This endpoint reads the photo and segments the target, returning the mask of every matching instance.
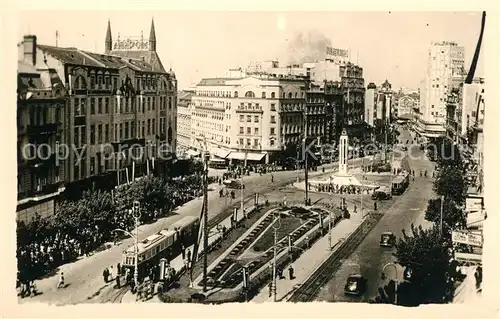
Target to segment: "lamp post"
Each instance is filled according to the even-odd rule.
[[[390,262],[386,264],[385,264],[382,270],[382,276],[385,277],[385,271],[386,267],[391,266],[394,268],[396,274],[395,279],[395,299],[394,304],[397,305],[397,297],[398,279],[398,272],[396,264]]]
[[[204,249],[203,260],[203,291],[206,292],[207,290],[207,279],[208,258],[207,254],[208,244],[209,231],[208,226],[208,162],[210,154],[209,155],[206,139],[203,135],[198,140],[202,146],[203,152],[203,161],[204,165],[203,178],[203,245]]]
[[[274,235],[273,256],[273,269],[272,273],[273,279],[272,277],[273,298],[273,302],[277,302],[277,288],[276,286],[277,282],[276,277],[277,255],[277,230],[281,227],[280,216],[276,217],[276,213],[274,212],[273,211],[274,219],[272,226],[274,231]]]

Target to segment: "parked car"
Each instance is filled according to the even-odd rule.
[[[347,295],[353,295],[357,296],[361,295],[365,292],[366,288],[366,279],[360,274],[351,274],[347,279],[344,289],[344,293]]]
[[[380,239],[380,243],[379,243],[381,247],[392,247],[395,245],[396,241],[396,236],[391,232],[385,232],[381,234]]]
[[[241,189],[241,188],[245,189],[245,185],[240,182],[242,181],[238,180],[226,180],[222,183],[228,188]]]
[[[373,193],[371,197],[374,200],[387,200],[392,198],[391,190],[389,188],[383,187],[378,187]]]

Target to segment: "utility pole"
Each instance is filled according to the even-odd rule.
[[[277,218],[275,212],[273,212],[274,218],[274,219],[272,226],[274,231],[274,235],[273,256],[273,264],[272,277],[273,275],[272,282],[272,286],[273,302],[277,302],[277,282],[276,278],[277,258],[277,230],[281,227],[281,223],[280,222],[277,226],[276,223],[278,222],[279,216]]]
[[[308,205],[308,151],[306,150],[307,144],[306,146],[307,140],[307,128],[308,130],[307,121],[307,107],[305,104],[304,109],[304,131],[303,150],[305,165],[305,205]]]
[[[208,234],[209,230],[208,229],[208,159],[209,155],[206,143],[206,139],[204,137],[204,152],[203,156],[204,164],[203,189],[203,237],[204,247],[203,270],[203,291],[206,292],[207,290],[207,282],[208,278],[207,274],[208,262]]]
[[[244,211],[244,200],[243,179],[243,175],[245,174],[242,174],[240,180],[241,187],[240,188],[240,203],[241,215],[242,213],[245,218],[246,216],[246,215]]]
[[[134,272],[134,284],[136,290],[138,286],[138,257],[139,253],[138,242],[139,235],[138,231],[139,225],[139,219],[141,215],[140,210],[140,204],[138,201],[134,201],[133,204],[133,214],[135,221],[135,245]]]
[[[333,209],[333,207],[332,206],[329,210],[329,230],[328,237],[329,247],[330,251],[332,248],[332,238],[331,234],[332,224],[332,220],[331,209]]]

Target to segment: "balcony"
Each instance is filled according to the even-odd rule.
[[[262,114],[263,112],[262,108],[261,106],[257,107],[248,107],[247,105],[243,106],[239,105],[236,109],[236,113],[253,113]]]
[[[55,134],[58,132],[59,128],[59,123],[48,123],[50,124],[36,125],[30,125],[28,126],[26,131],[29,136],[34,135],[46,135]]]

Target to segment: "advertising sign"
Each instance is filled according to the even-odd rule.
[[[482,242],[483,240],[482,235],[475,234],[461,231],[453,231],[452,234],[452,241],[455,243],[460,243],[472,246],[482,247]]]
[[[457,261],[464,262],[481,262],[482,260],[482,255],[476,254],[465,253],[461,253],[455,252],[455,258]]]
[[[465,210],[466,212],[481,211],[483,206],[483,199],[480,197],[467,197],[466,200]],[[474,176],[478,174],[476,173],[475,173]]]
[[[326,54],[330,56],[341,57],[347,58],[349,55],[349,51],[344,49],[340,49],[331,47],[327,47],[326,50]]]
[[[149,40],[139,39],[128,38],[124,40],[118,40],[114,42],[113,46],[113,50],[132,50],[130,51],[139,50],[148,50],[149,48]]]

